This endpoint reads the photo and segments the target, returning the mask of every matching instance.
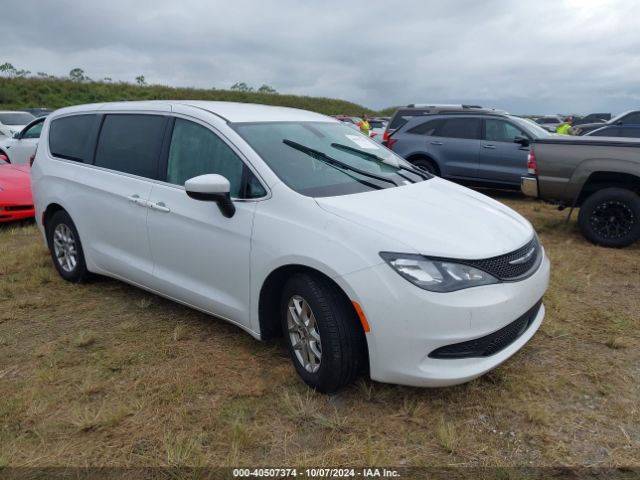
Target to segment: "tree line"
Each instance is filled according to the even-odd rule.
[[[107,83],[113,83],[112,77],[105,77],[99,80],[95,80],[88,76],[82,68],[77,67],[70,70],[67,77],[59,77],[45,73],[40,71],[35,74],[28,70],[17,68],[8,61],[0,65],[0,76],[8,78],[34,78],[56,80],[62,80],[67,79],[75,82],[82,83],[98,82]],[[262,85],[256,89],[245,82],[237,82],[230,87],[230,90],[247,93],[250,92],[277,94],[279,93],[274,88],[266,84]],[[134,80],[138,86],[149,86],[144,75],[137,75]],[[215,86],[212,90],[216,90]]]

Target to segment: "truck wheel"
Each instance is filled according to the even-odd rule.
[[[610,247],[619,248],[629,246],[640,238],[640,196],[630,190],[622,188],[608,188],[598,191],[587,198],[581,207],[578,220],[578,224],[583,235],[594,244]]]

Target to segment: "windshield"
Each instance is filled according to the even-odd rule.
[[[425,180],[430,177],[390,151],[344,124],[329,122],[262,122],[258,123],[240,123],[232,124],[233,128],[246,140],[284,183],[297,192],[307,196],[320,197],[343,195],[399,186]]]
[[[531,135],[535,138],[550,137],[554,135],[538,125],[535,121],[527,119],[520,117],[509,117],[514,121],[523,128]]]
[[[0,123],[7,125],[25,125],[29,123],[36,118],[32,115],[28,113],[24,112],[17,112],[13,113],[0,113]]]

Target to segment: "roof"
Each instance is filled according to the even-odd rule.
[[[159,107],[163,109],[169,109],[174,105],[181,105],[194,107],[214,114],[230,122],[261,122],[284,121],[319,121],[332,122],[337,120],[330,117],[313,112],[294,108],[247,103],[189,100],[153,100],[149,101],[132,101],[107,103],[77,106],[64,109],[66,114],[75,111],[100,110],[142,110],[151,107]]]

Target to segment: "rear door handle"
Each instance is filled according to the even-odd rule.
[[[169,213],[171,210],[162,202],[155,203],[149,202],[149,207],[154,210],[156,210],[160,212]]]
[[[439,141],[431,141],[430,143],[433,145],[437,145],[439,146],[443,145],[443,143]]]
[[[496,149],[496,146],[494,145],[487,144],[483,144],[482,147],[488,149]]]
[[[148,202],[140,197],[138,194],[134,194],[126,198],[131,202],[134,203],[140,206],[146,207],[148,206]]]

